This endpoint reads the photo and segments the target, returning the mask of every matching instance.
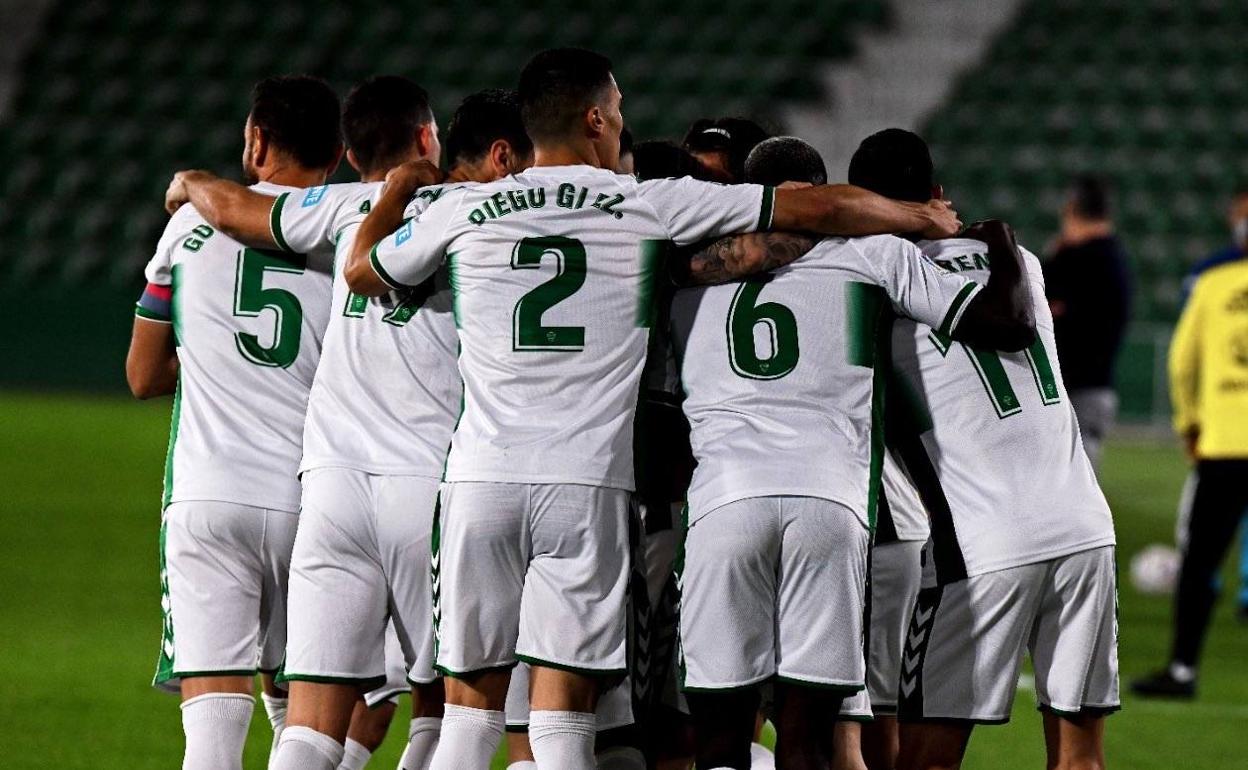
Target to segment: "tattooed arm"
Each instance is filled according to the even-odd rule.
[[[781,232],[760,232],[722,238],[711,242],[698,244],[678,251],[671,268],[673,282],[678,286],[710,285],[728,282],[781,267],[794,261],[812,249],[818,239],[804,234]]]

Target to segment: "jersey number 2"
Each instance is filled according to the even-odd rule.
[[[556,275],[525,294],[517,303],[513,312],[513,351],[580,351],[584,349],[585,330],[584,326],[547,326],[542,323],[544,312],[570,297],[583,286],[586,275],[586,251],[581,241],[561,236],[528,237],[516,243],[511,258],[511,268],[515,270],[540,268],[542,260],[548,254],[554,256],[556,263]]]
[[[800,354],[797,323],[794,313],[786,306],[775,302],[758,303],[759,296],[769,278],[761,277],[743,281],[734,296],[728,312],[727,330],[729,359],[733,372],[739,376],[752,379],[780,379],[796,369]],[[755,339],[756,329],[762,323],[770,338],[769,351],[766,357],[760,356]]]
[[[236,346],[242,356],[250,362],[262,366],[286,368],[294,362],[299,352],[302,326],[302,309],[298,298],[287,290],[275,288],[263,288],[264,273],[271,272],[302,274],[306,268],[306,256],[253,249],[243,249],[237,259],[233,314],[240,317],[257,317],[267,308],[274,312],[275,320],[271,346],[263,346],[257,335],[244,332],[235,332]]]

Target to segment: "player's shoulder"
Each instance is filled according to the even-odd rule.
[[[306,188],[289,188],[274,184],[271,191],[255,188],[259,192],[276,195],[286,194],[290,205],[301,209],[332,208],[357,208],[366,203],[371,205],[371,201],[380,190],[381,182],[347,182],[320,185]]]

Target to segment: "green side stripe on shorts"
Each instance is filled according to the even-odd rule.
[[[174,658],[173,633],[166,557],[167,527],[162,521],[159,537],[159,572],[162,618],[162,629],[157,669],[153,681],[153,687],[174,678]]]
[[[285,201],[289,196],[289,192],[282,192],[275,200],[270,212],[270,229],[273,240],[278,247],[287,252],[294,252],[287,243],[281,231],[281,216]]]

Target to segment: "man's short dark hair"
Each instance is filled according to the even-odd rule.
[[[745,161],[751,151],[761,142],[770,137],[770,133],[755,121],[740,117],[723,117],[721,118],[703,118],[696,121],[690,126],[683,141],[683,147],[692,152],[724,152],[727,157],[729,173],[733,176],[734,181],[739,181],[743,178]]]
[[[848,182],[893,199],[914,202],[924,202],[930,199],[934,184],[934,169],[929,149],[925,141],[915,133],[898,128],[890,128],[876,133],[863,140],[851,159],[848,174]]]
[[[666,178],[678,178],[686,176],[709,181],[711,176],[705,167],[690,152],[670,141],[647,141],[636,144],[633,150],[635,176],[642,181]]]
[[[1108,182],[1100,176],[1089,174],[1077,176],[1072,184],[1069,199],[1075,213],[1086,219],[1095,220],[1104,220],[1109,219],[1111,212],[1111,192]]]
[[[827,184],[826,166],[819,152],[808,143],[798,137],[783,136],[770,138],[759,143],[751,152],[745,161],[743,182],[775,186],[790,181],[805,182],[815,185]]]
[[[339,129],[339,100],[332,88],[322,79],[304,75],[268,77],[258,82],[253,88],[250,115],[252,125],[259,128],[274,147],[288,154],[301,166],[312,169],[326,168],[334,162],[341,146],[341,135]]]
[[[391,75],[380,75],[368,78],[353,87],[346,99],[342,119],[343,130],[347,143],[364,173],[369,173],[395,165],[403,160],[409,154],[420,127],[434,121],[426,90],[407,78]]]
[[[567,138],[575,132],[584,114],[602,99],[604,90],[611,84],[612,63],[607,57],[592,51],[576,48],[558,48],[544,51],[534,56],[521,72],[518,89],[521,112],[526,131],[535,142],[551,141]]]
[[[463,100],[457,108],[448,127],[445,144],[449,164],[477,162],[488,152],[494,141],[501,139],[507,141],[515,153],[525,157],[532,152],[532,144],[523,126],[517,97],[514,91],[499,89],[487,89],[470,95]]]

